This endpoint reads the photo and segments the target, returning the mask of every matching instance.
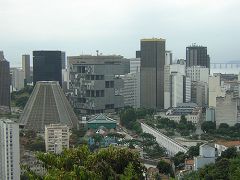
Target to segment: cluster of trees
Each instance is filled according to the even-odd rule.
[[[156,139],[152,134],[146,133],[142,133],[140,136],[142,140],[142,144],[143,150],[147,155],[150,158],[158,158],[162,157],[166,155],[166,150],[164,148],[160,147],[158,143],[157,144]]]
[[[43,138],[44,137],[38,136],[37,136],[36,132],[30,130],[28,131],[21,131],[20,134],[21,143],[24,145],[25,149],[32,151],[39,151],[44,152],[45,150],[45,142]]]
[[[211,136],[216,137],[227,139],[239,139],[240,137],[240,123],[235,124],[235,125],[230,127],[229,125],[225,123],[221,123],[218,128],[217,130],[216,127],[216,122],[206,121],[202,123],[201,128],[205,133]]]
[[[240,178],[240,153],[239,155],[236,151],[236,148],[230,148],[223,152],[221,157],[217,159],[215,164],[211,164],[207,165],[203,168],[197,171],[195,171],[183,177],[185,178],[182,179],[186,180],[190,180],[194,179],[199,180],[206,180],[204,179],[211,180],[217,179],[228,180],[239,180]]]
[[[11,94],[11,98],[12,104],[18,107],[23,108],[24,108],[33,90],[33,86],[26,86],[26,87],[19,91],[12,92]]]
[[[144,166],[139,159],[139,155],[132,150],[127,148],[122,148],[111,147],[103,149],[93,152],[90,151],[87,146],[81,146],[81,147],[69,149],[64,150],[61,154],[45,153],[37,153],[37,159],[42,163],[46,170],[46,174],[42,176],[38,175],[32,171],[31,171],[29,167],[25,167],[25,174],[22,176],[26,179],[32,179],[36,180],[49,179],[68,180],[72,179],[81,180],[86,180],[90,179],[95,180],[108,179],[133,180],[144,179],[143,174],[146,170]]]
[[[185,116],[181,116],[181,119],[179,123],[176,122],[167,118],[158,118],[156,122],[156,127],[160,129],[166,129],[168,133],[170,132],[171,134],[166,134],[169,135],[174,135],[174,132],[175,130],[183,136],[188,136],[191,134],[189,133],[195,132],[196,128],[194,124],[186,119]]]

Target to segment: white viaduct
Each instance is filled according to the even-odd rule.
[[[155,129],[143,123],[141,123],[141,125],[143,132],[151,134],[155,137],[158,144],[166,149],[167,153],[171,156],[173,156],[179,152],[184,152],[185,154],[188,150],[189,149],[176,141],[172,139]]]

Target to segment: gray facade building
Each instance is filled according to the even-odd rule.
[[[122,57],[114,55],[110,56],[96,55],[98,56],[84,55],[80,56],[72,56],[68,57],[69,71],[69,88],[72,93],[71,102],[76,110],[84,114],[90,114],[106,112],[111,112],[120,108],[124,107],[123,95],[120,95],[120,90],[123,86],[123,81],[119,76],[129,73],[130,69],[129,60]]]
[[[25,54],[27,55],[22,55],[22,68],[24,72],[24,80],[25,84],[30,83],[31,83],[30,70],[30,55]]]
[[[186,67],[197,66],[202,66],[206,67],[210,69],[210,58],[208,54],[207,53],[207,47],[201,46],[200,46],[193,44],[192,46],[186,47]]]
[[[158,39],[154,38],[152,39],[142,39],[141,42],[141,57],[140,78],[140,103],[142,107],[158,109],[163,109],[164,107],[164,76],[165,54],[165,40],[163,39]]]
[[[10,77],[10,67],[9,63],[4,57],[3,51],[0,51],[0,114],[3,113],[9,113],[10,111],[10,86],[11,82]]]
[[[62,69],[65,69],[66,67],[66,53],[62,51],[61,53],[61,57]]]

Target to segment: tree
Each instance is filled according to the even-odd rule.
[[[221,158],[228,158],[226,159],[235,158],[237,155],[237,151],[236,147],[231,147],[227,149],[221,153]]]
[[[43,165],[46,169],[47,173],[39,178],[32,172],[26,167],[26,172],[27,176],[31,179],[51,179],[66,180],[70,179],[83,180],[93,179],[93,180],[116,179],[121,179],[128,180],[131,176],[134,179],[143,179],[143,174],[145,171],[145,167],[141,163],[139,159],[139,155],[133,151],[127,148],[121,148],[111,147],[98,150],[100,151],[92,152],[90,151],[87,146],[81,146],[77,148],[65,149],[61,154],[45,153],[37,153],[37,159],[43,163]]]
[[[192,157],[197,156],[199,155],[199,148],[200,144],[195,145],[197,146],[191,146],[188,151],[187,153],[190,158],[194,158]]]
[[[120,116],[120,120],[121,124],[125,126],[126,128],[130,128],[131,129],[134,123],[135,121],[136,123],[136,114],[134,109],[130,107],[128,108],[127,108],[121,111]]]
[[[186,154],[182,152],[179,152],[176,154],[175,155],[172,159],[176,167],[185,162],[185,158],[187,158],[187,155]]]
[[[181,118],[179,122],[181,124],[186,124],[187,122],[187,120],[185,116],[183,115],[181,115]]]
[[[221,123],[219,126],[219,129],[228,129],[229,127],[229,125],[225,123]]]
[[[214,122],[208,121],[206,121],[202,123],[201,128],[204,132],[209,133],[213,132],[216,128],[216,123]]]
[[[171,165],[163,160],[160,160],[157,165],[157,167],[160,173],[168,175],[169,173],[172,177],[173,173]]]

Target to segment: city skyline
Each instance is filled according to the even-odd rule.
[[[28,54],[32,55],[32,51],[37,50],[57,50],[66,51],[66,56],[85,54],[96,54],[96,50],[104,54],[119,54],[129,58],[135,57],[135,51],[140,49],[139,44],[139,39],[153,37],[167,39],[166,49],[173,52],[173,60],[180,58],[185,58],[185,48],[193,43],[208,47],[208,52],[212,62],[223,62],[236,60],[240,60],[240,53],[238,50],[238,41],[240,37],[239,33],[240,27],[237,23],[240,19],[238,8],[240,4],[237,0],[226,1],[222,0],[203,1],[198,0],[192,1],[188,0],[178,1],[177,0],[165,1],[149,0],[115,1],[105,0],[99,1],[95,0],[83,2],[76,1],[70,2],[65,0],[57,1],[54,0],[50,2],[46,0],[41,1],[36,1],[24,0],[20,2],[15,0],[9,1],[0,0],[0,22],[5,25],[0,29],[1,48],[5,53],[6,59],[10,60],[11,66],[21,66],[21,54]]]

